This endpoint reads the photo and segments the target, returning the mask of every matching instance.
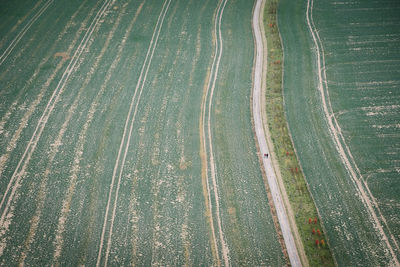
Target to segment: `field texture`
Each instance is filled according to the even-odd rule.
[[[356,1],[344,2],[322,1],[300,1],[295,4],[290,1],[282,0],[280,8],[279,24],[283,39],[285,60],[284,83],[286,111],[290,129],[301,164],[325,227],[326,233],[337,263],[343,266],[376,266],[398,265],[400,257],[399,243],[400,239],[399,213],[400,195],[399,164],[400,160],[399,109],[400,96],[398,88],[400,83],[400,5],[398,1]]]
[[[251,24],[253,1],[235,0],[98,1],[24,1],[18,0],[0,2],[0,202],[0,265],[21,264],[41,266],[52,265],[163,265],[235,265],[254,266],[265,265],[280,266],[287,264],[272,218],[252,131],[250,105],[254,48]]]

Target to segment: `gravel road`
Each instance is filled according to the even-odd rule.
[[[254,9],[253,18],[253,28],[256,44],[256,54],[254,74],[253,95],[253,114],[256,134],[260,149],[261,155],[265,154],[270,155],[266,140],[262,122],[261,109],[261,97],[263,64],[263,48],[262,33],[260,29],[260,19],[262,12],[263,0],[258,0]],[[275,174],[270,157],[263,156],[262,160],[273,199],[282,233],[289,257],[290,262],[292,266],[301,266],[301,263],[290,227],[286,211],[282,199]]]

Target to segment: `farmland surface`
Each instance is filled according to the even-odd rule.
[[[285,61],[284,74],[284,91],[288,123],[300,161],[323,222],[337,264],[344,266],[378,266],[399,265],[400,255],[399,245],[400,241],[400,133],[399,107],[400,99],[400,15],[400,1],[302,1],[297,2],[282,0],[279,11],[279,25],[283,40]]]
[[[254,47],[251,24],[253,1],[239,0],[94,1],[90,0],[32,1],[17,0],[0,3],[0,215],[0,265],[21,264],[41,266],[52,265],[173,265],[264,265],[283,266],[286,262],[272,218],[252,130],[250,104]]]

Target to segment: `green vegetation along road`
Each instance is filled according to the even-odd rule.
[[[322,218],[331,249],[339,266],[378,266],[399,265],[399,196],[398,164],[399,160],[398,109],[398,88],[399,44],[400,38],[398,12],[400,8],[398,1],[361,1],[357,2],[307,1],[292,1],[282,0],[279,9],[279,26],[282,36],[284,48],[284,89],[286,110],[290,131],[303,169],[318,210]]]
[[[252,130],[250,105],[254,48],[251,24],[254,1],[236,0],[94,1],[90,0],[50,1],[17,1],[1,1],[0,51],[0,265],[120,265],[208,265],[281,266],[287,263],[272,216]]]
[[[291,223],[285,207],[289,203],[283,201],[283,197],[281,191],[271,158],[271,153],[268,146],[263,121],[264,120],[263,113],[265,109],[261,106],[265,105],[264,97],[265,85],[265,72],[267,71],[265,63],[266,59],[266,55],[264,55],[265,47],[268,44],[263,36],[265,34],[263,24],[263,18],[265,1],[258,0],[255,6],[253,18],[253,25],[256,47],[256,54],[254,72],[254,80],[252,100],[253,110],[254,126],[259,149],[262,155],[262,162],[267,178],[268,184],[272,197],[280,227],[291,266],[300,266],[302,265],[292,230]],[[270,142],[269,147],[273,146]]]
[[[321,221],[304,176],[299,164],[297,156],[294,150],[292,139],[288,130],[288,126],[284,109],[284,102],[282,82],[283,72],[283,53],[280,34],[277,22],[279,0],[266,0],[263,21],[266,39],[265,56],[266,63],[264,63],[267,71],[265,75],[265,86],[264,90],[265,96],[264,112],[265,116],[265,129],[270,143],[269,146],[271,150],[272,158],[278,179],[288,215],[300,258],[304,266],[334,266],[334,261],[329,246],[326,242],[326,236],[321,226]]]

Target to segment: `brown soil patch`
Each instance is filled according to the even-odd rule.
[[[70,57],[68,53],[66,52],[58,52],[54,54],[54,58],[58,57],[62,57],[62,60],[66,61],[66,60],[70,59]]]

